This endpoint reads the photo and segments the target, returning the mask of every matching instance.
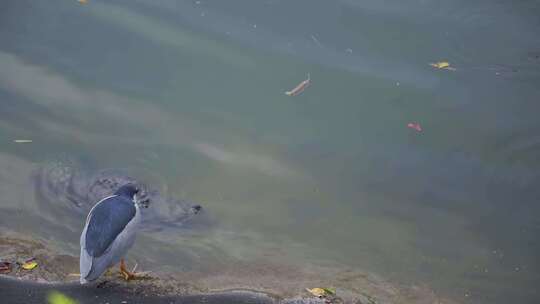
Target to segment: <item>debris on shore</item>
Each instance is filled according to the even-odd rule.
[[[38,263],[37,263],[35,258],[31,258],[29,259],[28,259],[22,263],[20,263],[20,267],[25,270],[32,270],[38,266]]]
[[[151,279],[134,282],[126,282],[112,274],[104,276],[105,284],[96,281],[96,287],[112,292],[119,292],[146,297],[178,296],[187,295],[212,295],[218,293],[238,292],[247,291],[285,303],[305,304],[310,303],[324,304],[407,303],[425,303],[456,304],[453,301],[439,298],[433,291],[426,287],[412,286],[408,287],[393,285],[373,275],[353,270],[344,270],[339,267],[321,267],[313,265],[308,268],[282,264],[266,260],[259,261],[231,263],[221,268],[200,272],[167,273],[156,271]],[[10,277],[25,281],[32,281],[40,283],[71,283],[78,282],[78,277],[69,275],[78,272],[78,257],[57,252],[37,241],[23,237],[0,235],[0,277]],[[26,265],[30,270],[15,271],[12,267],[17,263],[11,261],[25,261],[21,265]],[[332,286],[332,288],[318,287],[308,289],[310,296],[305,295],[306,286]],[[49,297],[49,304],[73,304],[70,302],[51,302]],[[51,299],[62,300],[58,294]],[[340,289],[338,297],[335,287]],[[29,261],[28,257],[36,257]]]

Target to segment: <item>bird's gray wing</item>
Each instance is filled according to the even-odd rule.
[[[119,196],[113,196],[102,201],[94,207],[89,216],[85,238],[85,242],[84,246],[86,250],[91,257],[99,257],[104,254],[109,247],[116,238],[123,230],[126,225],[135,217],[136,209],[133,202],[126,198]]]

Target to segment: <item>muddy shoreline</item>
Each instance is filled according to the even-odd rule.
[[[87,303],[182,303],[262,303],[276,303],[277,300],[261,293],[245,291],[235,291],[207,294],[164,296],[140,293],[135,293],[130,290],[118,285],[110,285],[106,287],[98,288],[94,286],[84,286],[74,283],[66,283],[48,284],[25,281],[20,281],[12,278],[0,277],[0,291],[3,303],[25,303],[29,304],[38,303],[46,303],[48,295],[53,291],[57,291],[77,301],[82,304]]]
[[[450,300],[441,298],[426,287],[414,286],[396,286],[368,274],[351,271],[331,273],[328,269],[317,271],[309,271],[276,265],[234,265],[217,273],[153,273],[149,279],[126,282],[119,277],[115,269],[105,275],[95,283],[82,286],[78,282],[78,257],[60,253],[38,241],[18,236],[0,234],[0,260],[10,262],[14,267],[10,272],[0,275],[0,293],[3,298],[2,303],[46,303],[45,299],[50,292],[56,290],[76,299],[80,303],[275,303],[348,303],[361,304],[388,303],[455,304]],[[325,299],[319,299],[306,292],[305,287],[332,286],[336,288],[338,295]],[[39,266],[31,270],[24,270],[15,264],[21,261],[31,257],[35,258]]]

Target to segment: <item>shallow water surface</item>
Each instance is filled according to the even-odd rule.
[[[155,270],[209,272],[236,261],[278,261],[300,265],[324,265],[369,271],[404,284],[426,284],[443,294],[464,303],[538,303],[540,278],[539,160],[540,6],[539,1],[439,1],[279,0],[182,1],[178,0],[89,0],[86,5],[64,0],[39,1],[13,0],[0,3],[0,190],[1,230],[27,233],[76,254],[86,210],[66,200],[65,192],[43,194],[43,172],[55,173],[44,180],[58,183],[62,177],[75,176],[78,186],[107,171],[142,181],[161,195],[150,216],[151,229],[143,229],[130,255]],[[291,97],[284,94],[309,75],[313,83],[300,95]],[[185,222],[182,216],[194,204],[202,204],[204,213]],[[448,60],[455,71],[433,69],[428,63]],[[422,133],[406,127],[409,122],[420,122]],[[15,139],[30,139],[32,143],[14,143]]]

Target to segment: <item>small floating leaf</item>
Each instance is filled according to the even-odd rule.
[[[56,291],[52,291],[48,296],[47,299],[49,304],[77,304],[78,302],[71,298],[61,293]]]
[[[419,132],[423,131],[422,130],[422,128],[420,124],[415,122],[412,122],[407,124],[407,127],[415,130]]]
[[[455,71],[456,69],[450,66],[450,63],[445,61],[440,61],[442,62],[430,63],[430,66],[434,67],[434,68],[450,70]]]
[[[437,68],[441,69],[446,68],[450,66],[449,62],[444,62],[444,61],[442,62],[430,63],[431,66]]]
[[[34,258],[33,258],[24,262],[21,266],[23,269],[27,270],[31,270],[37,267],[38,265]]]
[[[289,96],[294,96],[298,95],[303,92],[306,88],[310,86],[311,82],[310,79],[310,75],[308,72],[307,77],[307,79],[306,79],[296,86],[296,87],[289,91],[286,91],[285,94]]]
[[[327,292],[322,288],[311,288],[313,289],[306,288],[307,291],[311,293],[311,294],[320,298],[326,296]]]
[[[76,0],[81,4],[87,4],[87,0]]]

